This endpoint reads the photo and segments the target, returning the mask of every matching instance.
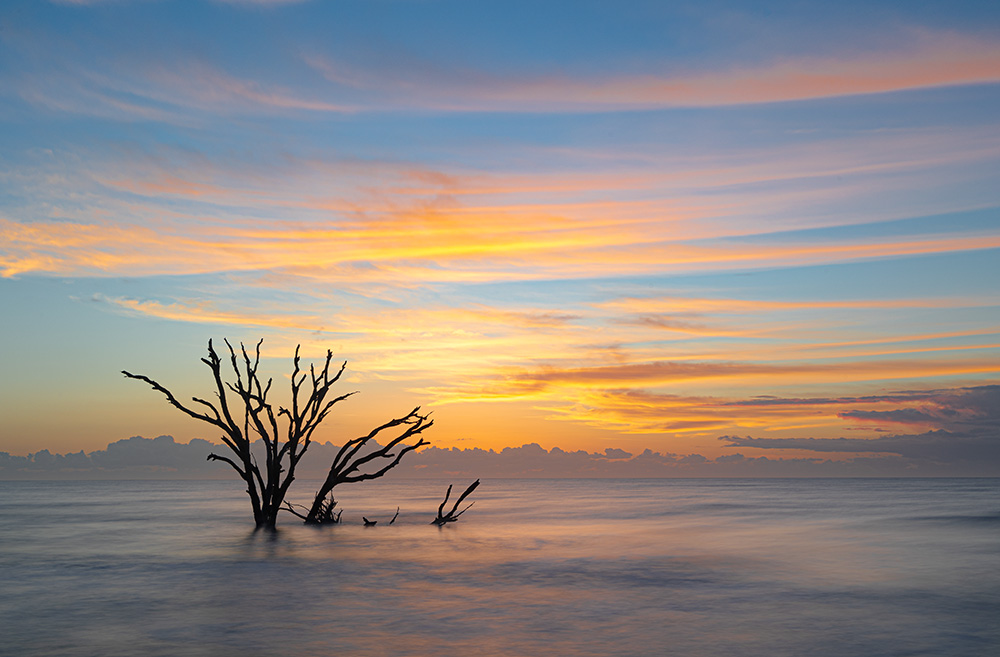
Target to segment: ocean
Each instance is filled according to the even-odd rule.
[[[552,655],[807,656],[1000,656],[1000,479],[630,480],[484,480],[472,498],[476,503],[458,522],[440,528],[430,525],[448,482],[392,480],[346,486],[339,494],[343,525],[307,528],[289,514],[276,534],[253,533],[248,502],[237,482],[0,482],[0,655],[309,657],[347,655],[521,656]],[[304,502],[315,483],[299,481],[293,489]],[[380,521],[375,527],[362,527],[361,516]],[[399,519],[387,525],[399,505]]]

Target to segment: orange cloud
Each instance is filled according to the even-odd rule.
[[[465,230],[428,232],[418,219],[391,231],[376,225],[330,226],[256,224],[187,226],[163,225],[157,227],[41,222],[25,224],[0,218],[0,234],[6,245],[0,256],[0,272],[7,277],[29,272],[69,275],[143,275],[284,269],[338,280],[337,268],[355,263],[386,264],[386,269],[367,271],[367,278],[404,276],[425,282],[467,280],[530,280],[556,276],[568,278],[814,264],[896,256],[1000,248],[999,235],[943,236],[804,244],[652,242],[647,231],[573,225],[560,219],[548,223],[545,217],[513,217],[509,225],[483,231],[470,224]],[[351,276],[366,276],[363,270],[354,270]]]
[[[426,391],[439,396],[436,403],[502,401],[526,400],[549,413],[549,418],[615,432],[715,437],[721,432],[736,432],[766,429],[770,435],[801,435],[805,433],[833,436],[859,425],[870,432],[882,424],[883,415],[874,411],[884,404],[893,403],[895,408],[907,407],[907,399],[895,394],[845,398],[747,399],[652,392],[648,389],[680,383],[689,390],[697,378],[714,379],[710,389],[717,392],[721,378],[734,378],[737,389],[749,394],[779,386],[801,387],[821,382],[826,387],[869,381],[902,378],[926,379],[945,375],[1000,373],[1000,359],[928,362],[902,361],[833,364],[671,363],[630,364],[618,367],[550,368],[508,376],[500,383],[484,383],[480,388],[452,389],[442,388]],[[888,415],[885,422],[892,422],[897,415]]]
[[[545,406],[552,418],[606,429],[610,428],[623,433],[652,433],[676,435],[688,434],[714,437],[721,432],[767,428],[772,432],[811,430],[845,426],[837,411],[849,405],[800,404],[783,406],[746,407],[725,398],[659,394],[638,390],[606,390],[587,392],[581,395],[571,404]]]
[[[976,380],[1000,373],[997,344],[986,331],[924,334],[840,343],[809,342],[809,336],[790,329],[775,342],[741,341],[739,332],[732,332],[733,343],[687,345],[667,361],[662,354],[671,347],[650,340],[656,328],[615,324],[616,312],[650,308],[650,304],[680,304],[714,319],[732,306],[751,317],[758,313],[836,309],[870,308],[870,302],[789,302],[661,297],[653,299],[625,298],[571,312],[557,308],[431,307],[388,305],[350,307],[332,298],[330,307],[311,303],[309,314],[269,301],[237,304],[116,299],[104,299],[127,311],[178,321],[223,325],[268,335],[269,352],[285,354],[302,342],[304,358],[318,357],[329,347],[351,361],[352,370],[398,382],[439,408],[514,401],[552,417],[599,430],[701,436],[767,428],[770,434],[807,430],[827,434],[857,423],[842,412],[874,408],[858,398],[835,403],[823,400],[756,403],[732,402],[732,395],[807,388],[867,385],[903,379],[923,380],[961,376]],[[900,308],[948,307],[950,300],[915,299],[888,304]],[[953,344],[954,337],[988,338],[967,344]],[[730,398],[698,396],[705,389]],[[953,357],[958,350],[971,353],[968,357]]]
[[[925,308],[940,309],[982,305],[983,300],[955,298],[927,298],[867,300],[779,301],[724,298],[705,298],[670,296],[650,297],[625,297],[595,304],[599,308],[628,313],[693,313],[740,314],[792,310],[897,308]],[[1000,303],[999,297],[989,302]]]
[[[532,310],[498,309],[479,305],[465,308],[431,307],[337,307],[323,313],[323,303],[312,304],[310,313],[303,313],[295,306],[284,307],[270,301],[265,311],[259,303],[252,303],[254,311],[247,311],[243,302],[236,311],[223,302],[185,302],[163,303],[157,301],[99,297],[101,301],[127,312],[177,321],[228,326],[243,333],[249,328],[266,331],[270,351],[277,353],[291,352],[298,343],[303,345],[303,357],[320,357],[329,347],[351,359],[353,370],[378,373],[380,377],[408,380],[455,377],[457,372],[488,376],[491,371],[523,362],[524,358],[543,353],[551,357],[571,357],[574,344],[587,330],[574,324],[579,317],[570,314]]]
[[[791,379],[804,382],[817,377],[825,381],[849,381],[884,380],[917,376],[934,376],[993,372],[1000,371],[1000,355],[990,359],[976,359],[943,361],[908,360],[825,363],[809,362],[763,363],[677,362],[665,361],[609,366],[583,367],[562,369],[546,368],[511,378],[516,382],[526,382],[530,384],[574,386],[631,387],[664,385],[704,378],[739,378],[745,380],[761,380],[767,378]]]
[[[613,408],[606,408],[596,401],[607,396],[616,399],[624,395],[631,403],[648,399],[649,391],[667,391],[681,387],[689,391],[701,388],[755,391],[780,389],[784,387],[800,388],[820,384],[828,386],[951,376],[980,377],[1000,373],[1000,359],[994,349],[974,358],[955,359],[936,357],[868,360],[755,362],[751,360],[717,362],[694,359],[667,361],[640,362],[627,355],[624,363],[581,366],[574,365],[506,368],[450,385],[431,388],[424,391],[435,396],[438,404],[529,399],[562,416],[576,416],[572,409],[587,408],[588,424],[616,415]],[[796,407],[794,427],[814,426],[816,417],[806,421],[800,416],[804,409]],[[752,418],[759,415],[742,412],[746,426],[760,426]],[[733,417],[715,413],[713,422],[731,422]],[[839,423],[830,416],[822,424]],[[703,409],[697,412],[702,419],[709,413]],[[662,392],[656,392],[658,403],[663,401]],[[658,417],[670,412],[658,410]],[[668,395],[673,400],[681,398]]]
[[[996,156],[1000,149],[994,134],[973,130],[967,134],[909,135],[872,139],[850,146],[825,144],[765,154],[764,164],[743,157],[717,169],[684,170],[683,162],[667,163],[665,169],[541,175],[450,173],[390,163],[289,161],[278,167],[278,179],[261,180],[262,173],[238,166],[228,169],[185,160],[174,166],[139,164],[124,171],[99,171],[93,176],[102,186],[146,197],[137,203],[118,205],[108,198],[103,214],[143,217],[152,230],[36,224],[33,238],[24,234],[6,251],[5,275],[34,271],[69,274],[77,268],[93,274],[106,265],[110,274],[133,274],[286,269],[320,280],[408,285],[415,281],[478,281],[623,275],[791,265],[994,247],[996,235],[792,244],[698,243],[694,240],[733,238],[768,230],[836,225],[850,218],[782,219],[777,211],[797,204],[822,202],[848,193],[841,184],[778,194],[745,187],[762,181],[789,180],[804,176],[831,177],[849,171],[906,169],[933,151],[932,160]],[[97,239],[67,255],[44,249],[43,229],[57,242],[68,232],[108,233],[104,245]],[[169,201],[183,199],[205,204],[183,212]],[[244,217],[272,213],[295,220],[252,220]],[[114,232],[123,230],[139,233],[117,245]],[[94,218],[71,217],[80,226],[94,223]]]

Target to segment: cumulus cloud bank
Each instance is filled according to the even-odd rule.
[[[604,452],[566,451],[556,447],[548,450],[535,443],[497,450],[428,447],[410,456],[388,476],[449,480],[462,477],[533,478],[795,477],[894,476],[1000,476],[1000,452],[994,443],[955,440],[941,432],[918,437],[893,437],[874,440],[778,440],[724,437],[730,444],[769,449],[786,448],[833,452],[879,452],[874,454],[839,460],[827,458],[785,458],[751,457],[738,453],[712,458],[697,454],[662,453],[648,449],[636,455],[617,448],[606,448]],[[199,439],[183,444],[166,435],[151,439],[137,436],[110,444],[107,449],[87,453],[53,454],[46,450],[20,457],[0,452],[0,480],[31,479],[224,479],[233,476],[228,466],[206,461],[207,454],[221,447]],[[337,444],[315,444],[299,466],[299,479],[320,479],[337,452]]]

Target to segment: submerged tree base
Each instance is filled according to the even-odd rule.
[[[316,514],[312,517],[310,517],[308,508],[300,505],[294,505],[286,500],[284,509],[303,520],[307,525],[322,525],[339,524],[341,521],[342,510],[336,510],[337,503],[331,493],[327,498],[323,498],[318,505]],[[303,512],[298,511],[297,508],[302,510]]]

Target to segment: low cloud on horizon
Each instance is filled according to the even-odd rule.
[[[647,449],[637,455],[611,446],[602,452],[566,451],[557,447],[547,450],[536,443],[498,450],[428,447],[407,457],[389,476],[399,478],[451,479],[456,477],[529,478],[870,477],[1000,476],[1000,442],[995,435],[959,434],[938,430],[921,434],[885,436],[874,439],[763,439],[726,436],[718,438],[733,447],[852,454],[846,460],[823,457],[776,458],[747,456],[739,451],[711,459],[699,454],[663,453]],[[165,435],[150,439],[138,436],[110,443],[105,450],[59,454],[43,450],[22,457],[0,451],[0,480],[230,479],[234,475],[226,465],[205,460],[209,453],[226,448],[198,438],[185,444]],[[321,478],[340,447],[329,442],[313,444],[296,475],[304,480]]]

